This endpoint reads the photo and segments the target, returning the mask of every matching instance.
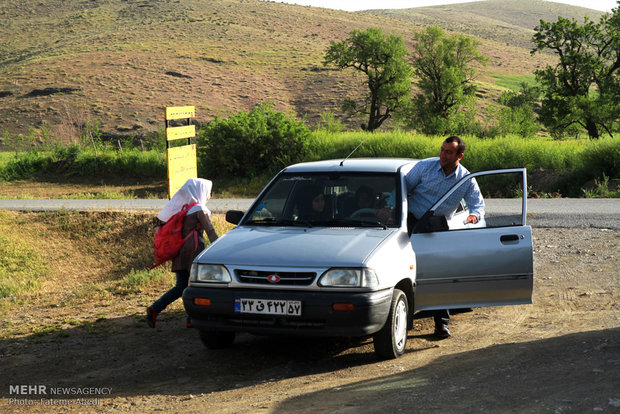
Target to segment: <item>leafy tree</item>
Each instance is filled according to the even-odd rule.
[[[418,79],[417,85],[420,91],[414,98],[409,125],[426,133],[450,133],[464,132],[455,130],[464,128],[469,123],[473,123],[473,117],[458,113],[462,111],[471,116],[476,89],[472,82],[476,72],[472,65],[476,63],[484,65],[487,60],[477,49],[481,43],[470,37],[458,34],[448,35],[441,29],[435,26],[431,26],[414,34],[415,43],[412,61],[415,75]],[[467,119],[467,123],[462,123],[463,119]]]
[[[500,133],[504,135],[511,134],[517,134],[525,137],[533,135],[541,129],[536,121],[535,110],[540,93],[537,87],[530,86],[526,83],[521,83],[521,91],[511,91],[502,93],[499,99],[499,103],[505,107],[499,111],[498,118]]]
[[[612,135],[613,130],[617,127],[620,115],[620,6],[603,16],[597,24],[585,17],[583,26],[575,21],[560,17],[552,24],[541,19],[540,25],[536,27],[533,41],[535,45],[532,54],[548,49],[554,52],[559,58],[557,65],[544,68],[535,72],[537,79],[542,87],[543,98],[540,119],[553,133],[561,134],[573,127],[578,126],[586,130],[590,138],[599,138],[601,129]]]
[[[511,91],[503,92],[498,99],[501,104],[511,108],[514,108],[526,105],[533,109],[535,107],[540,95],[539,87],[531,86],[525,82],[521,82],[519,91]]]
[[[349,38],[341,42],[331,42],[325,54],[324,65],[332,64],[341,69],[352,68],[363,73],[367,78],[368,92],[361,102],[348,98],[343,105],[344,112],[368,117],[368,122],[362,125],[363,130],[373,131],[381,126],[383,122],[390,118],[394,112],[403,107],[409,98],[411,69],[406,59],[407,52],[401,37],[394,35],[386,35],[378,28],[370,28],[366,30],[353,30],[350,34]]]

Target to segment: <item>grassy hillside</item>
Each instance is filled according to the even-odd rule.
[[[458,31],[478,38],[504,42],[507,46],[528,49],[532,49],[531,38],[535,28],[539,23],[541,19],[548,21],[556,21],[558,16],[576,20],[581,23],[585,16],[597,22],[603,12],[581,7],[576,7],[549,1],[531,0],[488,0],[431,7],[424,7],[400,10],[378,10],[365,12],[375,15],[423,25],[435,25],[447,30]]]
[[[493,100],[505,87],[498,85],[498,76],[507,84],[506,77],[525,76],[552,57],[530,56],[528,44],[506,41],[526,33],[534,15],[553,20],[553,15],[580,16],[597,12],[532,0],[520,2],[496,1],[394,12],[352,13],[254,0],[46,0],[3,0],[0,4],[0,111],[0,132],[24,133],[47,124],[52,135],[70,137],[85,120],[102,119],[102,131],[124,134],[143,134],[163,127],[163,106],[192,104],[197,106],[198,121],[204,121],[253,106],[262,99],[274,100],[277,109],[291,109],[314,124],[323,111],[333,111],[339,116],[341,99],[364,87],[362,78],[350,72],[338,72],[322,66],[323,54],[330,41],[341,40],[353,29],[374,26],[403,36],[410,47],[411,32],[427,24],[440,24],[481,37],[483,53],[492,60],[479,77],[480,97]],[[528,20],[513,18],[518,14],[526,15]]]
[[[89,329],[94,321],[106,317],[116,317],[123,308],[141,312],[144,306],[169,289],[174,278],[168,263],[150,272],[146,269],[154,263],[152,247],[154,230],[151,212],[79,212],[28,213],[0,211],[0,312],[2,316],[0,341],[12,336],[52,334],[65,328],[79,325]],[[221,236],[233,227],[221,214],[213,214],[212,221],[217,233]],[[29,317],[26,309],[37,309],[37,318]],[[169,310],[182,309],[181,301],[177,301]],[[49,323],[52,313],[59,317],[55,323]],[[86,320],[79,314],[90,315]],[[93,301],[98,303],[93,309]],[[108,305],[113,308],[103,310]]]

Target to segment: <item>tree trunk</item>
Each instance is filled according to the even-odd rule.
[[[597,125],[596,124],[591,118],[587,118],[586,121],[586,127],[588,134],[591,139],[598,139],[600,136]]]
[[[371,100],[370,104],[369,117],[368,124],[366,130],[370,132],[373,132],[377,127],[378,129],[379,125],[377,125],[377,101],[376,94],[373,92],[371,95]]]

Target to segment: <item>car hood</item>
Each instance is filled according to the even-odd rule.
[[[242,226],[231,230],[206,249],[198,258],[198,262],[236,265],[306,267],[319,266],[323,267],[338,266],[361,266],[372,251],[396,229],[324,228],[298,228],[282,227]]]

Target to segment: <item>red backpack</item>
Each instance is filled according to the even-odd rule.
[[[186,240],[196,234],[196,229],[183,238],[182,236],[183,220],[189,209],[199,203],[193,204],[185,204],[179,212],[174,215],[163,225],[157,228],[154,240],[154,255],[156,263],[148,269],[152,269],[176,257]]]

